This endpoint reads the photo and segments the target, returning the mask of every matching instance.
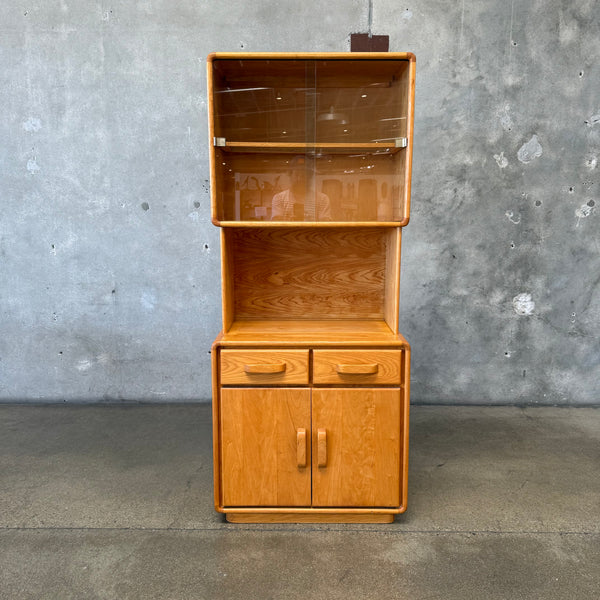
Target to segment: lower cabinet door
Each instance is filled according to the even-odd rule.
[[[310,390],[295,388],[222,388],[220,400],[221,436],[221,485],[223,506],[311,506]]]
[[[313,507],[398,507],[400,502],[401,412],[400,389],[369,389],[361,388],[343,389],[331,388],[327,389],[312,389]]]

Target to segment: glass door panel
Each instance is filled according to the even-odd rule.
[[[396,223],[405,219],[407,162],[406,156],[409,78],[409,62],[405,60],[348,60],[228,59],[213,60],[214,146],[214,163],[216,187],[214,207],[217,222],[327,223],[364,222]]]
[[[401,220],[403,213],[404,181],[398,174],[403,165],[403,156],[398,153],[314,154],[273,153],[263,154],[228,152],[218,152],[217,170],[220,183],[217,201],[219,221],[298,222],[389,222]]]

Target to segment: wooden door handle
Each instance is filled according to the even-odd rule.
[[[307,466],[306,437],[306,428],[297,428],[297,466],[302,468]]]
[[[327,433],[326,429],[318,429],[317,434],[317,461],[318,467],[327,467]]]
[[[285,372],[286,368],[286,362],[278,362],[280,363],[256,364],[248,364],[244,365],[244,372],[251,374],[267,374],[280,373]]]
[[[337,364],[336,369],[337,373],[350,375],[357,374],[355,375],[364,374],[374,374],[378,373],[378,363],[374,363],[372,364]]]

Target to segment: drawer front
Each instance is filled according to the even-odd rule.
[[[222,349],[220,358],[221,373],[221,385],[307,385],[309,381],[309,350],[244,350]]]
[[[388,385],[401,385],[402,350],[315,350],[313,354],[313,383],[318,384],[360,384],[371,385],[375,384]]]

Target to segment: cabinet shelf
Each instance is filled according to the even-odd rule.
[[[384,320],[355,320],[240,320],[234,321],[227,332],[222,334],[218,341],[223,346],[271,346],[275,344],[279,346],[313,346],[317,344],[338,344],[342,343],[346,346],[391,346],[396,347],[403,344],[408,345],[403,336],[393,331]]]
[[[282,153],[300,154],[298,153],[319,154],[350,154],[354,153],[361,154],[394,154],[406,147],[406,138],[399,138],[393,142],[345,143],[313,143],[291,142],[244,142],[226,141],[215,137],[215,146],[221,148],[226,152]]]

